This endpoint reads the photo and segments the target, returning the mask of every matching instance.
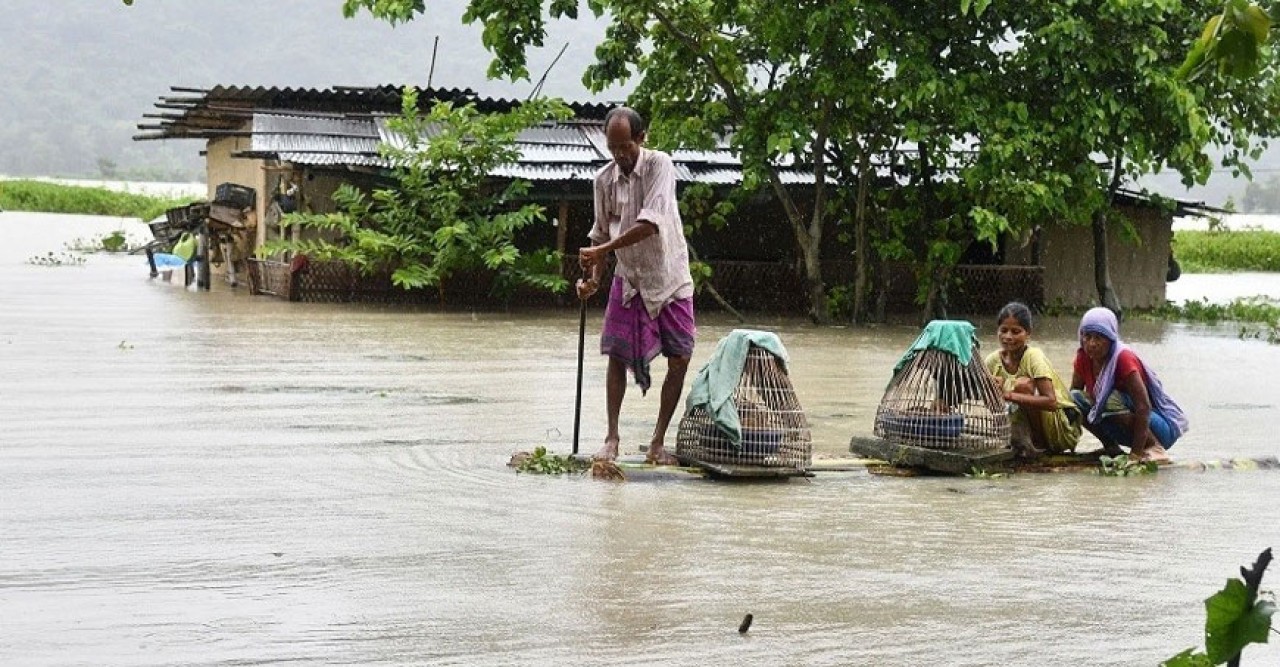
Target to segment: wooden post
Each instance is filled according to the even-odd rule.
[[[567,234],[569,211],[569,203],[567,199],[561,199],[559,203],[559,208],[557,220],[557,229],[556,246],[562,257],[567,255]],[[565,268],[565,264],[562,260],[561,267],[561,273],[564,278],[569,278],[568,272]]]
[[[199,233],[198,252],[200,259],[200,265],[199,274],[197,278],[197,287],[207,291],[211,289],[211,281],[212,275],[210,263],[210,233],[207,221],[201,224]]]

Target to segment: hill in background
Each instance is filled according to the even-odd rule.
[[[472,89],[486,96],[525,97],[535,83],[488,81],[485,74],[490,58],[481,46],[479,28],[460,23],[466,0],[430,0],[431,15],[395,28],[364,15],[348,20],[341,16],[341,0],[136,0],[132,8],[117,0],[51,4],[44,0],[7,0],[0,32],[0,115],[0,174],[129,178],[148,180],[198,180],[204,178],[199,141],[132,141],[137,125],[171,86],[202,88],[223,85],[310,87],[428,84],[434,41],[440,39],[431,85]],[[591,96],[580,82],[605,28],[584,7],[580,21],[553,23],[545,48],[531,54],[529,68],[536,81],[567,42],[567,52],[549,74],[543,92],[573,101],[623,99],[625,90]],[[1148,178],[1144,185],[1164,195],[1222,206],[1229,198],[1240,204],[1247,181],[1224,170],[1216,173],[1207,186],[1186,190],[1174,173]],[[1264,182],[1280,173],[1280,149],[1272,149],[1258,162],[1254,178]]]
[[[340,0],[137,0],[131,8],[116,0],[51,4],[44,0],[7,0],[0,32],[0,80],[0,175],[98,176],[114,165],[118,174],[134,178],[190,180],[204,178],[199,141],[131,141],[144,114],[156,111],[152,105],[173,86],[203,88],[218,85],[310,87],[428,84],[449,88],[470,88],[486,96],[525,97],[535,83],[487,81],[485,73],[490,58],[481,46],[479,29],[460,23],[465,0],[431,0],[431,16],[395,28],[365,15],[343,19]],[[549,74],[542,92],[572,100],[617,100],[626,96],[620,90],[592,96],[581,84],[581,76],[605,27],[584,9],[582,20],[552,24],[546,47],[530,55],[529,69],[536,81],[567,42],[569,49]],[[434,73],[430,71],[435,38],[439,37]]]

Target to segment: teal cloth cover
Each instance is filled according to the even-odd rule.
[[[945,320],[935,320],[929,322],[913,344],[897,363],[894,368],[895,375],[912,360],[918,352],[928,349],[938,349],[949,353],[958,358],[962,365],[969,365],[973,352],[978,343],[975,326],[967,321]]]
[[[743,329],[735,329],[721,339],[709,360],[704,364],[695,377],[687,400],[686,415],[692,413],[696,407],[704,407],[716,425],[724,434],[736,450],[741,447],[741,426],[738,413],[732,399],[742,373],[750,346],[754,344],[770,353],[780,360],[785,372],[788,359],[786,350],[778,336],[771,332]]]

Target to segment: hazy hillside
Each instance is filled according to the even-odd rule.
[[[427,83],[434,38],[441,37],[432,84],[445,87],[468,87],[487,95],[524,96],[534,84],[491,82],[484,77],[489,58],[480,45],[479,29],[461,25],[460,16],[467,0],[431,0],[432,16],[394,29],[365,15],[348,21],[341,16],[341,0],[138,0],[129,8],[117,0],[81,0],[56,4],[42,0],[6,0],[0,27],[0,175],[101,176],[103,160],[118,165],[120,175],[145,178],[201,178],[198,142],[132,142],[135,126],[170,86],[205,87],[219,84],[311,87]],[[555,24],[544,48],[531,56],[530,70],[536,80],[567,41],[570,48],[550,74],[544,92],[574,100],[623,98],[623,90],[592,97],[581,85],[580,78],[604,29],[584,8],[582,20]],[[1173,174],[1148,179],[1147,186],[1165,195],[1222,205],[1228,197],[1241,202],[1246,181],[1221,171],[1206,188],[1184,189]],[[1256,176],[1265,181],[1280,172],[1280,149],[1272,149],[1260,163]]]
[[[465,0],[431,0],[432,17],[394,28],[366,16],[346,20],[341,15],[341,0],[137,0],[131,8],[116,0],[51,3],[46,0],[5,0],[0,39],[0,174],[99,176],[101,158],[118,164],[121,171],[141,174],[144,168],[158,168],[167,176],[201,177],[198,142],[132,142],[135,126],[170,86],[205,87],[219,84],[313,87],[427,83],[434,38],[441,37],[431,84],[446,87],[471,88],[487,95],[525,96],[534,84],[491,82],[484,77],[489,58],[480,45],[479,30],[460,24]],[[622,98],[620,90],[592,97],[579,82],[604,26],[584,11],[584,20],[555,24],[545,48],[531,56],[530,70],[536,80],[567,41],[570,48],[549,76],[543,92],[576,100]]]

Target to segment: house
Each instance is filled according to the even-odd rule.
[[[368,189],[383,181],[388,164],[378,153],[379,143],[401,141],[386,121],[400,110],[401,87],[305,89],[219,86],[209,89],[174,88],[155,105],[161,112],[146,115],[136,140],[193,139],[203,141],[210,195],[218,183],[233,182],[256,190],[256,246],[280,236],[279,211],[271,206],[275,195],[292,191],[288,202],[314,212],[332,211],[331,195],[344,182]],[[553,225],[527,230],[519,240],[526,248],[551,247],[571,256],[586,237],[592,222],[592,175],[610,160],[601,123],[609,105],[573,102],[571,119],[528,129],[517,138],[520,160],[492,175],[496,178],[518,178],[532,182],[531,198],[545,204]],[[950,301],[955,312],[983,313],[1014,297],[1036,304],[1081,306],[1093,303],[1092,241],[1086,230],[1047,224],[1035,239],[1007,239],[994,255],[975,245],[975,257],[954,272],[961,280]],[[728,231],[701,228],[690,239],[691,247],[713,268],[717,290],[730,302],[741,307],[801,312],[805,303],[803,284],[793,268],[794,239],[779,204],[766,192],[735,214]],[[1140,242],[1137,246],[1115,237],[1111,242],[1111,275],[1126,305],[1145,307],[1163,303],[1172,214],[1135,196],[1120,209],[1132,218]],[[741,164],[726,144],[707,151],[677,150],[672,153],[680,186],[696,183],[731,189],[742,181]],[[828,286],[851,282],[852,248],[833,223],[824,234],[823,263]],[[419,103],[475,104],[479,110],[501,111],[519,105],[519,101],[478,97],[473,91],[456,89],[419,89]],[[914,311],[915,279],[905,267],[890,267],[882,283],[889,311]],[[813,180],[811,171],[784,168],[780,176],[799,201],[809,201]]]

